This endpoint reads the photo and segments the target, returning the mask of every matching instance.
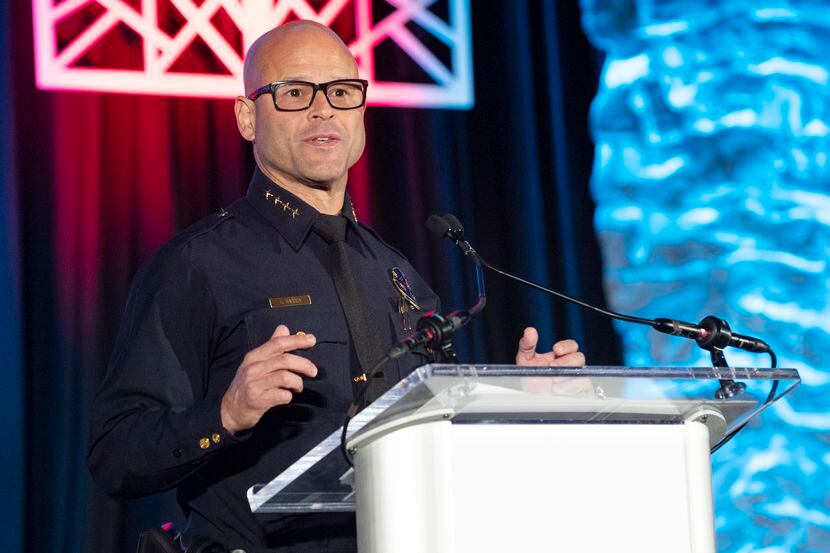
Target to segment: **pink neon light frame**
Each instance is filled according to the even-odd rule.
[[[241,93],[242,59],[209,22],[219,8],[223,8],[242,33],[245,49],[263,32],[283,22],[292,15],[330,25],[349,4],[353,4],[356,38],[348,45],[357,58],[361,77],[370,81],[367,103],[378,106],[450,108],[469,109],[473,104],[472,65],[469,0],[449,0],[449,22],[444,21],[427,9],[437,0],[386,0],[396,9],[383,19],[373,23],[371,0],[331,0],[318,12],[302,0],[206,0],[199,7],[191,0],[168,0],[189,20],[172,38],[159,28],[157,18],[157,0],[141,0],[141,12],[119,0],[65,0],[55,7],[54,0],[33,0],[36,73],[37,86],[43,89],[55,89],[215,98],[231,98]],[[71,66],[119,23],[126,24],[143,38],[143,70],[79,67]],[[376,81],[374,48],[386,39],[394,40],[437,84]],[[170,67],[196,36],[201,38],[228,70],[229,75],[168,72]],[[99,4],[106,11],[58,52],[55,27],[60,21],[90,4]],[[448,68],[404,26],[411,21],[416,23],[450,48],[452,71]]]

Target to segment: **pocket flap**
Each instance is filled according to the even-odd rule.
[[[311,305],[304,305],[277,309],[269,308],[257,309],[246,314],[244,318],[248,333],[249,349],[253,349],[268,341],[279,324],[287,326],[290,332],[294,334],[301,332],[314,335],[319,343],[334,343],[343,344],[347,343],[347,329],[343,318],[336,310],[322,308]]]

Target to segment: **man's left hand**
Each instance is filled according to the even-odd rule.
[[[579,351],[579,347],[576,341],[570,339],[556,342],[550,352],[540,353],[536,351],[539,338],[538,331],[532,327],[527,327],[524,331],[519,343],[516,358],[516,365],[527,366],[566,366],[579,367],[585,365],[585,356]]]

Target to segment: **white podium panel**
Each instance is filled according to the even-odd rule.
[[[359,549],[361,553],[441,553],[566,552],[711,553],[715,551],[708,430],[700,423],[639,425],[601,424],[453,424],[441,421],[405,427],[359,447],[355,458]]]

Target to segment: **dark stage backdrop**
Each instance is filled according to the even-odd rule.
[[[12,533],[13,540],[25,536],[27,552],[133,551],[138,529],[180,517],[168,496],[126,503],[109,500],[93,484],[85,466],[88,406],[102,377],[132,276],[147,257],[174,233],[243,194],[253,166],[248,144],[238,136],[230,102],[128,95],[38,91],[34,88],[30,1],[16,0],[0,14],[4,38],[11,40],[11,71],[0,59],[0,69],[9,79],[0,86],[0,122],[13,118],[0,129],[1,190],[8,204],[3,224],[3,295],[15,300],[3,306],[4,358],[22,354],[23,366],[10,364],[10,410],[25,408],[23,417],[5,419],[16,439],[3,441],[18,462],[5,474],[11,489],[24,494],[23,521]],[[581,30],[576,1],[471,2],[476,104],[471,111],[368,108],[366,153],[352,172],[350,188],[360,216],[405,253],[441,295],[446,309],[468,305],[475,297],[473,272],[450,243],[433,240],[423,226],[430,213],[457,213],[481,253],[507,269],[600,304],[604,303],[588,185],[593,150],[587,131],[588,106],[594,94],[599,65]],[[487,277],[488,308],[457,340],[459,353],[465,361],[510,362],[523,325],[536,324],[546,347],[558,338],[577,337],[592,364],[620,364],[619,345],[609,323],[520,288],[495,276]],[[15,293],[16,274],[20,274],[23,292]]]

